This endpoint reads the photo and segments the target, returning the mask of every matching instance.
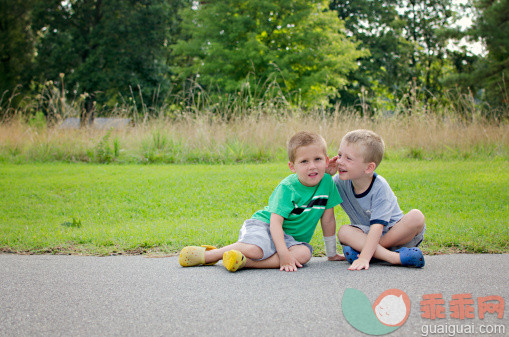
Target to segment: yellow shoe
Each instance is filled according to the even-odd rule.
[[[247,261],[245,257],[240,251],[235,250],[231,250],[226,252],[223,254],[223,264],[226,269],[231,272],[234,272],[244,267],[245,266]]]
[[[186,267],[201,265],[213,265],[217,263],[217,261],[211,263],[205,264],[205,251],[216,249],[216,247],[208,245],[203,245],[199,247],[197,246],[188,246],[183,248],[180,253],[179,258],[179,262],[181,266]]]

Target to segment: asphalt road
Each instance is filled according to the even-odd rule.
[[[468,328],[477,331],[467,336],[509,336],[508,304],[505,303],[504,317],[500,320],[495,313],[487,313],[484,320],[479,319],[478,297],[497,295],[509,301],[509,254],[497,255],[446,255],[426,257],[426,265],[423,270],[374,264],[366,271],[347,271],[347,262],[329,262],[324,258],[313,258],[307,266],[294,273],[287,273],[274,270],[244,270],[231,274],[219,264],[215,266],[187,268],[180,267],[177,258],[149,258],[141,256],[95,257],[67,256],[27,256],[0,254],[0,336],[362,336],[344,318],[341,306],[343,294],[348,287],[363,291],[372,304],[385,289],[397,288],[408,294],[411,302],[411,313],[405,324],[389,336],[442,336]],[[469,293],[474,301],[475,319],[451,318],[450,304],[453,295]],[[421,302],[426,294],[441,294],[444,300],[446,318],[433,320],[422,318]],[[432,335],[433,330],[446,333]],[[493,334],[481,334],[488,330]]]

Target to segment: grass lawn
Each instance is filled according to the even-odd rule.
[[[107,165],[58,163],[40,164],[0,164],[0,251],[9,252],[92,254],[149,253],[166,254],[178,252],[184,245],[203,244],[225,245],[236,241],[239,229],[244,219],[265,206],[273,189],[290,172],[285,162],[278,163],[230,165]],[[452,161],[448,160],[385,160],[377,171],[389,181],[404,212],[417,207],[425,213],[427,229],[423,249],[429,254],[455,252],[507,253],[509,238],[509,165],[505,159],[488,159],[483,161],[467,160]],[[319,225],[312,242],[316,254],[323,253],[322,235]],[[348,223],[348,219],[341,208],[336,207],[337,225]]]

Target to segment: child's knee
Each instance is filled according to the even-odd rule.
[[[259,246],[252,244],[240,243],[240,247],[238,247],[239,252],[240,251],[247,257],[254,260],[262,259],[263,257],[263,251]]]
[[[300,262],[298,263],[304,264],[308,263],[312,257],[312,254],[310,250],[307,246],[303,245],[299,245],[295,246],[292,247],[295,247],[293,251],[294,257]]]
[[[411,220],[413,221],[409,222],[414,226],[415,226],[419,233],[420,232],[423,230],[425,223],[425,218],[423,214],[420,210],[416,209],[412,209],[408,214],[411,216]]]
[[[312,256],[311,251],[306,247],[305,251],[304,249],[303,251],[303,255],[298,259],[301,264],[305,264],[309,262],[311,260]]]
[[[349,233],[351,233],[352,229],[356,229],[353,226],[346,224],[340,227],[337,234],[339,242],[344,244],[344,240],[349,236]]]
[[[339,240],[343,235],[344,237],[345,233],[346,232],[350,229],[348,227],[351,225],[341,225],[339,229],[337,235]]]

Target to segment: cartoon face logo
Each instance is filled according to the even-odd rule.
[[[398,297],[393,295],[386,295],[375,308],[375,313],[377,317],[382,323],[386,325],[393,326],[398,325],[404,318],[406,314],[406,308],[402,298],[402,296]]]
[[[410,301],[407,294],[398,289],[390,289],[380,295],[373,306],[374,311],[376,316],[380,322],[388,326],[401,326],[406,320],[410,312]]]
[[[372,306],[365,294],[356,289],[348,288],[343,295],[342,304],[343,314],[348,322],[355,328],[364,333],[371,335],[381,335],[389,333],[397,329],[405,323],[410,313],[410,300],[407,294],[398,289],[390,289],[382,293],[377,299]]]

